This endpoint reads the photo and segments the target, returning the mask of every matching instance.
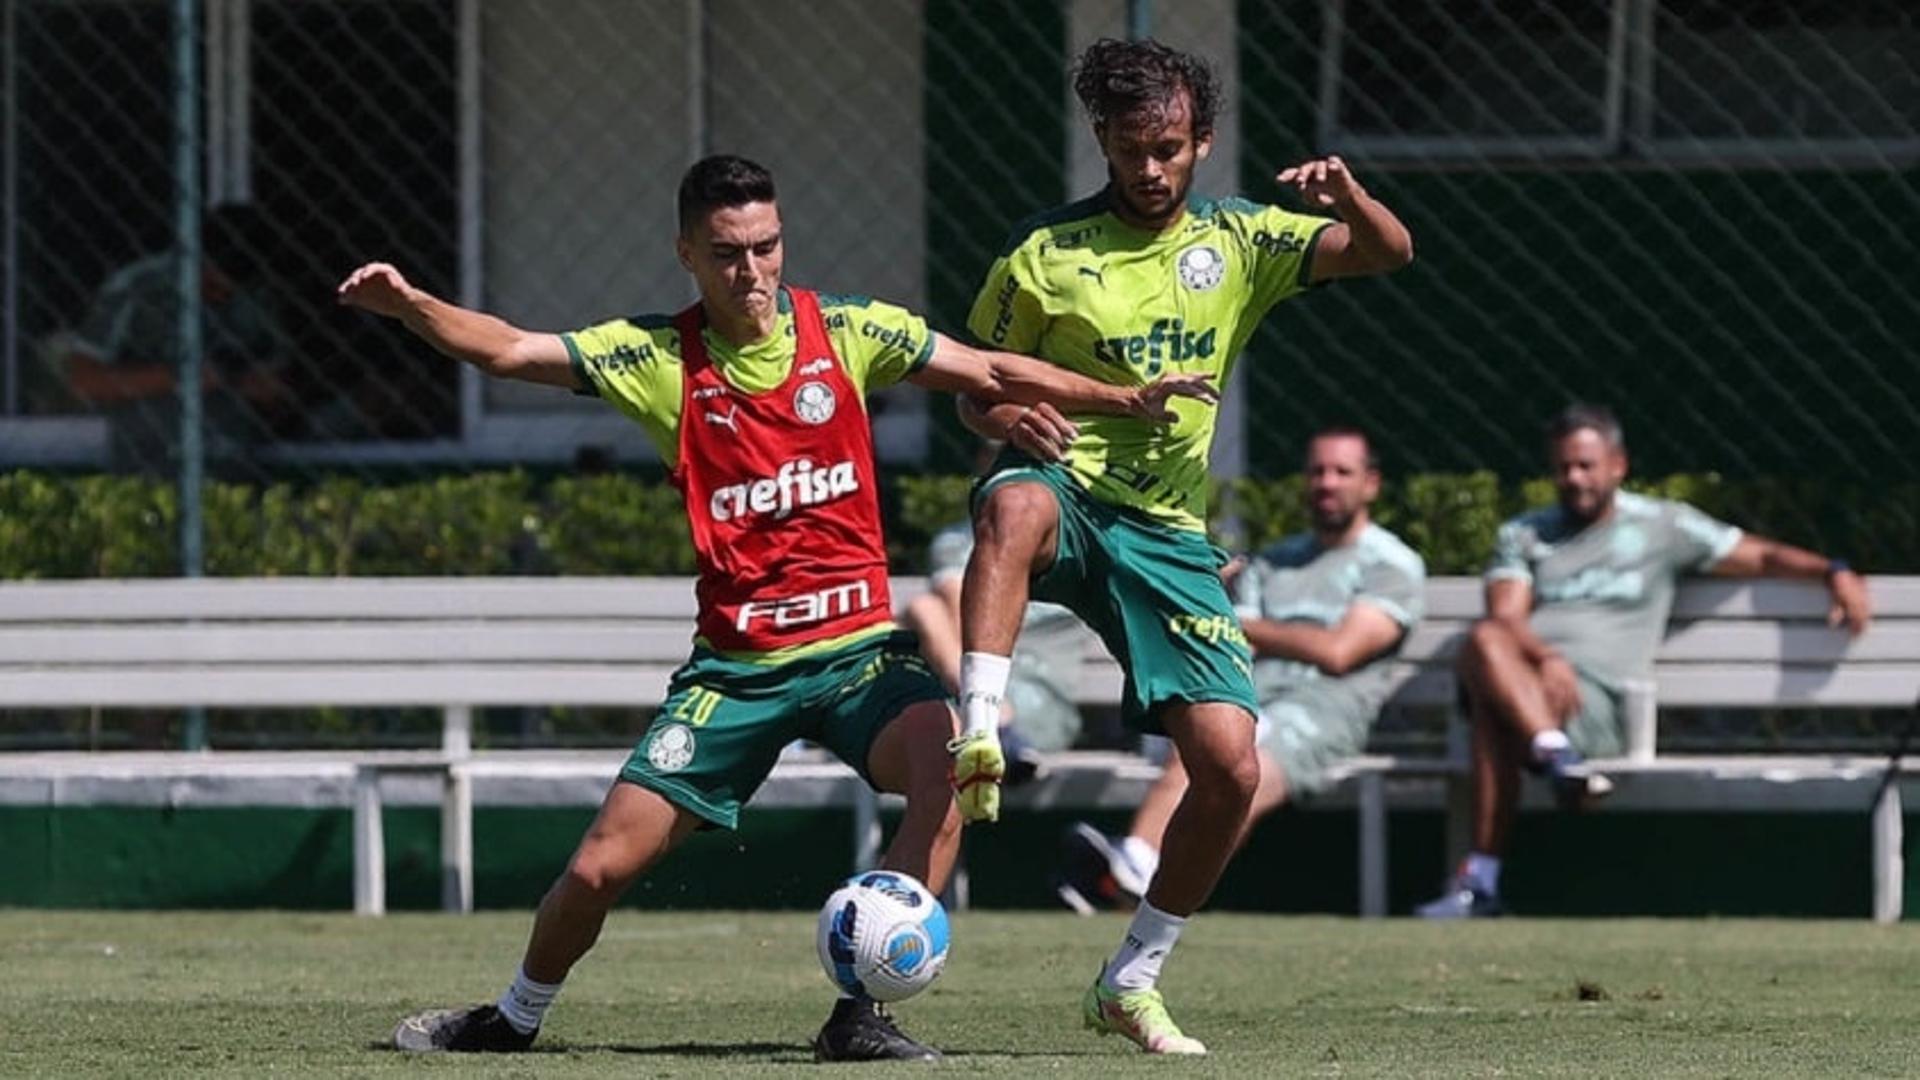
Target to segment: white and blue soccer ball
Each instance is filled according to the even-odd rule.
[[[943,969],[948,956],[950,937],[948,916],[938,899],[912,876],[892,871],[872,871],[851,877],[829,896],[819,916],[817,940],[819,955],[827,975],[842,991],[884,1002],[902,1001],[926,989]]]

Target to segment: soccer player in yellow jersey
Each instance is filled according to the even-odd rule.
[[[699,632],[691,659],[674,674],[666,701],[622,770],[565,870],[541,903],[520,970],[497,1002],[409,1016],[395,1032],[396,1047],[420,1051],[516,1051],[528,1048],[569,970],[593,945],[608,911],[628,886],[697,828],[731,827],[788,742],[805,737],[830,748],[877,789],[906,795],[906,809],[882,863],[941,890],[953,866],[960,822],[949,781],[946,745],[955,728],[944,689],[919,656],[916,641],[893,625],[864,393],[903,379],[947,391],[1165,418],[1168,395],[1215,396],[1203,376],[1178,374],[1144,387],[1107,385],[1028,358],[976,350],[929,331],[923,319],[894,306],[782,285],[782,228],[770,172],[740,157],[718,156],[695,163],[680,184],[678,256],[698,286],[699,302],[674,316],[636,316],[565,334],[531,332],[436,299],[381,262],[358,268],[339,287],[341,302],[394,318],[438,350],[493,375],[561,386],[607,399],[647,430],[683,491],[699,564]],[[938,1053],[904,1035],[856,983],[840,1000],[813,1043],[821,1060],[927,1059]]]
[[[1122,710],[1131,724],[1171,736],[1193,780],[1166,829],[1162,860],[1121,946],[1085,996],[1085,1020],[1098,1031],[1122,1033],[1151,1053],[1205,1053],[1171,1019],[1154,984],[1188,917],[1210,894],[1238,836],[1258,779],[1250,650],[1217,572],[1225,560],[1204,533],[1208,451],[1217,415],[1215,402],[1177,402],[1173,424],[1155,428],[1118,417],[1067,418],[1042,407],[995,408],[971,418],[982,433],[1041,454],[1008,454],[975,493],[976,546],[963,585],[962,736],[953,746],[962,813],[972,819],[994,818],[1004,761],[993,730],[1021,615],[1030,596],[1066,605],[1095,629],[1127,673]],[[1240,200],[1189,199],[1193,169],[1210,151],[1219,89],[1205,62],[1154,42],[1102,40],[1080,57],[1074,83],[1109,167],[1108,186],[1090,198],[1024,222],[990,270],[970,317],[970,331],[993,347],[1031,354],[1115,385],[1132,386],[1174,372],[1225,378],[1256,325],[1274,304],[1328,279],[1392,272],[1413,258],[1410,234],[1390,210],[1370,196],[1338,157],[1310,161],[1278,174],[1322,218]]]

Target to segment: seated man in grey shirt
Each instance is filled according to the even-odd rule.
[[[269,229],[257,210],[250,205],[228,204],[212,209],[205,219],[200,284],[203,315],[203,447],[210,476],[250,481],[263,475],[253,453],[271,433],[271,419],[292,405],[282,375],[291,347],[266,283],[270,276]],[[102,412],[109,422],[111,468],[118,471],[170,478],[180,469],[181,425],[177,374],[181,367],[176,256],[165,252],[138,260],[117,272],[102,285],[65,358],[70,387],[77,398]]]
[[[1549,778],[1562,804],[1575,809],[1607,794],[1613,785],[1586,767],[1583,758],[1618,756],[1625,748],[1621,695],[1625,681],[1648,679],[1681,574],[1823,578],[1833,596],[1833,619],[1860,633],[1871,618],[1865,582],[1844,563],[1722,524],[1688,505],[1618,491],[1629,467],[1621,426],[1605,407],[1575,404],[1558,415],[1547,429],[1548,454],[1559,505],[1524,513],[1501,527],[1485,577],[1487,617],[1475,625],[1458,659],[1459,680],[1473,725],[1474,828],[1471,852],[1439,898],[1417,909],[1424,918],[1452,918],[1500,915],[1499,880],[1524,766]]]
[[[1305,467],[1305,492],[1311,530],[1284,538],[1256,554],[1231,582],[1237,612],[1255,658],[1252,676],[1261,707],[1258,736],[1259,784],[1239,839],[1243,841],[1254,822],[1298,794],[1323,788],[1328,767],[1361,751],[1380,708],[1392,690],[1391,659],[1422,613],[1425,570],[1422,558],[1390,532],[1371,522],[1368,508],[1378,495],[1381,477],[1366,434],[1352,428],[1326,428],[1311,437]],[[1144,893],[1158,864],[1160,839],[1189,781],[1176,755],[1147,793],[1124,838],[1109,838],[1084,822],[1069,828],[1057,896],[1080,913],[1133,903]]]

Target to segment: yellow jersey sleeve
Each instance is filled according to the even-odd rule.
[[[616,319],[561,335],[577,377],[590,392],[606,400],[642,426],[664,460],[671,464],[678,454],[677,432],[682,404],[683,382],[677,335],[668,316],[647,316],[633,319]]]
[[[1334,220],[1294,212],[1274,206],[1259,206],[1247,226],[1250,236],[1250,309],[1256,315],[1267,311],[1275,304],[1304,290],[1310,285],[1311,263],[1314,246],[1325,229],[1335,224]]]
[[[987,275],[968,318],[968,331],[980,342],[994,349],[1031,355],[1036,353],[1046,325],[1046,317],[1023,245],[996,259]]]
[[[900,382],[924,366],[931,359],[935,337],[924,319],[904,308],[862,296],[820,294],[820,307],[831,341],[852,381],[863,395]]]

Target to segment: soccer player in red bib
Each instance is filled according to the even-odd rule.
[[[397,319],[438,350],[493,375],[566,387],[607,400],[645,428],[683,492],[697,557],[699,615],[694,649],[570,861],[540,906],[520,970],[497,1002],[406,1017],[394,1035],[402,1050],[511,1051],[528,1048],[569,969],[592,947],[610,907],[637,878],[698,827],[730,827],[790,741],[805,738],[827,746],[878,790],[906,796],[906,811],[881,864],[942,890],[953,866],[960,830],[946,748],[957,726],[943,687],[923,662],[913,637],[893,626],[866,394],[899,380],[972,396],[1167,421],[1171,395],[1214,398],[1207,378],[1183,375],[1133,389],[1104,384],[1025,357],[975,350],[929,330],[923,319],[886,303],[783,286],[781,226],[771,174],[744,158],[717,155],[694,164],[678,189],[678,258],[697,283],[700,301],[676,315],[621,318],[566,334],[534,333],[436,299],[381,262],[362,266],[340,284],[340,302]],[[938,1052],[902,1034],[876,1002],[849,995],[840,999],[812,1045],[821,1060],[927,1059]]]

